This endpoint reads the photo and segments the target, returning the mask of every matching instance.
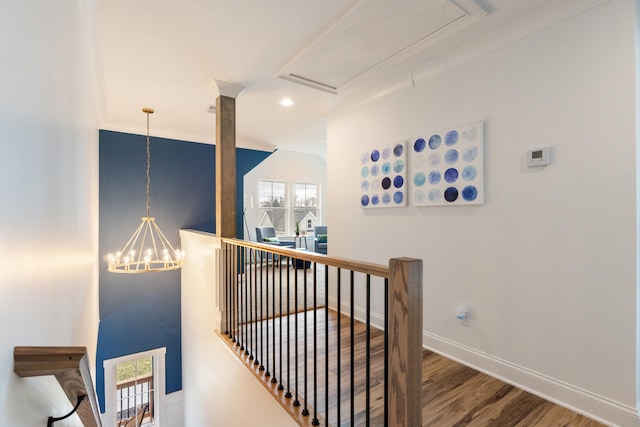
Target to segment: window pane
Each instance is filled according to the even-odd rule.
[[[258,226],[273,226],[278,234],[285,234],[287,221],[286,183],[282,182],[266,181],[259,181],[259,215]]]
[[[307,184],[295,183],[295,190],[294,222],[300,224],[300,229],[303,230],[311,231],[315,225],[319,225],[318,214],[318,199],[317,201],[318,187],[316,184]]]
[[[135,417],[139,414],[144,414],[144,419],[152,420],[154,412],[153,403],[153,384],[154,380],[153,373],[153,357],[149,356],[116,365],[117,380],[116,387],[116,426],[122,426],[129,420]]]

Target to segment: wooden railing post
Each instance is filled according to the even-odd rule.
[[[423,302],[422,293],[423,271],[422,260],[406,258],[396,258],[389,261],[390,277],[389,281],[388,334],[389,345],[388,364],[389,369],[387,387],[389,403],[387,418],[390,427],[398,426],[411,427],[421,425],[422,401],[421,396],[422,374],[422,312]]]

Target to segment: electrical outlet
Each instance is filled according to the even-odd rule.
[[[470,311],[468,307],[464,306],[458,306],[457,308],[457,312],[456,317],[458,320],[459,324],[466,326],[469,326]]]

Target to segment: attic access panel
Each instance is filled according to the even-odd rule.
[[[409,0],[379,0],[373,4],[361,2],[335,23],[333,27],[319,36],[283,68],[281,77],[331,92],[382,64],[410,56],[413,52],[423,49],[457,28],[470,15],[487,15],[473,0],[453,0],[445,2],[441,0],[431,0],[424,2],[417,2]]]

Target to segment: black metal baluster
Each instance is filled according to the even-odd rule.
[[[248,270],[247,261],[247,255],[250,251],[245,247],[242,248],[243,273],[240,277],[240,282],[238,285],[238,346],[240,347],[240,351],[244,350],[244,341],[246,338],[244,335],[244,325],[245,323],[243,315],[244,303],[244,287],[247,282],[247,268]]]
[[[230,312],[231,320],[231,338],[233,343],[237,343],[236,336],[237,332],[236,327],[236,321],[237,323],[236,314],[236,306],[237,300],[236,296],[237,291],[238,271],[238,250],[239,248],[235,245],[230,245],[232,250],[231,283],[232,288],[231,291],[231,308]]]
[[[304,408],[302,412],[303,416],[309,416],[308,403],[309,398],[308,389],[308,362],[307,364],[308,356],[308,342],[307,319],[307,289],[308,285],[307,274],[307,264],[306,260],[303,260],[303,269],[304,277],[303,282],[304,286],[303,293],[303,305],[304,303],[303,320],[304,324],[303,329],[303,333],[304,345],[303,343],[304,356],[303,360],[305,360],[304,367]]]
[[[265,343],[266,349],[265,355],[266,357],[266,363],[260,367],[260,370],[266,370],[265,377],[270,377],[269,366],[269,337],[268,330],[269,308],[269,303],[268,305],[269,297],[269,266],[267,263],[267,268],[264,274],[265,276],[265,291],[266,295],[265,299],[261,299],[261,311],[264,304],[266,312],[265,317],[262,317],[261,328],[263,332],[263,343]],[[274,260],[271,265],[271,271],[273,271],[275,267],[275,253],[273,256]],[[261,355],[261,360],[265,360],[262,357],[262,352]]]
[[[238,343],[238,316],[237,312],[238,308],[238,281],[241,278],[238,276],[239,270],[239,264],[242,258],[240,256],[240,247],[233,244],[233,250],[235,261],[235,265],[233,277],[233,289],[232,296],[233,314],[231,317],[231,333],[232,335],[231,342]]]
[[[253,311],[252,300],[255,298],[254,293],[257,270],[257,261],[253,269],[253,273],[251,276],[251,282],[249,285],[249,309],[248,307],[249,315],[249,333],[250,337],[249,344],[249,359],[251,362],[254,358],[254,335],[253,330],[254,316]]]
[[[355,335],[354,330],[355,324],[354,313],[355,309],[354,292],[354,272],[352,269],[350,272],[350,390],[351,394],[350,405],[351,425],[355,425],[355,398],[354,400],[355,392],[355,351],[354,353],[355,345]]]
[[[314,368],[313,384],[314,386],[314,415],[312,421],[312,425],[317,426],[319,425],[319,422],[317,414],[317,409],[318,405],[317,398],[317,380],[318,382],[317,373],[317,263],[314,262],[313,267],[313,306],[314,310],[313,315],[313,324],[314,346],[313,356]]]
[[[297,349],[298,341],[298,272],[294,267],[294,307],[295,311],[294,326],[294,348],[295,354],[294,367],[295,387],[294,385],[295,393],[295,398],[293,404],[295,407],[300,406],[300,402],[298,398],[298,392],[299,388],[298,377],[299,370],[298,363],[298,347]]]
[[[290,272],[288,269],[287,274],[287,351],[287,387],[286,385],[287,390],[285,394],[285,398],[291,398],[292,396],[290,389],[291,380],[290,363],[290,347],[291,343],[290,338],[290,320],[291,316],[290,307]]]
[[[233,277],[233,249],[231,245],[227,243],[227,277],[228,291],[226,296],[227,298],[227,324],[228,336],[233,339],[232,322],[232,305],[233,291],[232,287]]]
[[[273,370],[271,382],[276,383],[277,382],[276,373],[277,372],[276,367],[277,367],[276,360],[276,333],[275,318],[276,320],[275,307],[276,296],[275,293],[275,282],[276,284],[275,275],[275,267],[272,271],[272,326],[272,342]],[[282,267],[282,257],[279,263],[279,269],[283,268]],[[267,368],[268,370],[268,363]]]
[[[368,273],[366,276],[366,370],[366,390],[365,392],[366,400],[365,404],[366,408],[366,426],[370,426],[370,357],[371,345],[370,341],[371,323],[371,308],[370,304],[371,300],[370,294],[371,284],[371,277]]]
[[[337,308],[338,312],[337,323],[337,392],[337,425],[340,426],[341,424],[341,268],[337,268]]]
[[[225,334],[228,335],[230,334],[229,329],[229,290],[230,286],[229,273],[229,252],[228,244],[224,243],[223,245],[223,249],[225,265],[225,288],[224,286],[225,292],[224,298],[225,302]]]
[[[283,350],[282,327],[283,322],[282,299],[282,289],[283,285],[282,276],[282,262],[279,269],[279,315],[278,319],[279,327],[279,369],[281,380],[278,386],[278,390],[284,390],[284,386],[282,382],[284,379],[282,358],[283,360]]]
[[[389,293],[389,279],[385,278],[384,285],[384,412],[385,416],[384,423],[384,427],[388,427],[388,416],[387,416],[389,409],[388,397],[389,381],[388,373],[389,349],[388,334],[389,336]]]
[[[234,317],[236,345],[238,348],[240,345],[240,339],[241,341],[239,326],[240,328],[240,315],[239,311],[240,307],[240,288],[243,277],[242,275],[244,272],[244,248],[236,245],[236,253],[237,257],[236,264],[235,285],[236,287],[235,292]]]
[[[325,414],[325,422],[329,425],[329,266],[325,264]]]
[[[244,329],[245,331],[245,355],[249,355],[250,339],[250,325],[249,310],[251,298],[250,290],[251,288],[252,276],[252,272],[255,267],[253,264],[252,259],[255,259],[255,251],[252,249],[250,249],[250,268],[245,281],[245,298],[244,302],[245,316],[244,315],[245,321]]]
[[[260,275],[259,280],[260,281],[256,280],[256,293],[255,298],[256,322],[255,326],[256,330],[256,348],[255,353],[256,357],[254,361],[254,365],[260,365],[260,361],[262,360],[262,328],[258,329],[259,324],[262,320],[262,296],[263,278],[264,264],[268,265],[268,258],[269,254],[266,252],[267,257],[266,261],[264,256],[261,261],[260,268]],[[260,300],[258,302],[258,286],[259,288],[259,295]],[[259,359],[258,356],[258,350],[259,352]],[[260,368],[264,368],[261,365]]]

